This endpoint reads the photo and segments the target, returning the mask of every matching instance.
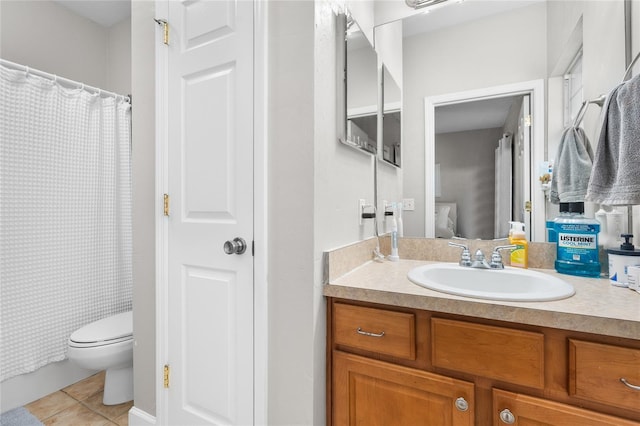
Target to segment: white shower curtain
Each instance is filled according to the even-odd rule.
[[[65,358],[68,336],[81,326],[106,316],[131,309],[132,289],[131,187],[130,158],[130,105],[121,97],[102,97],[81,89],[68,89],[51,80],[0,66],[0,286],[1,290],[0,355],[1,362],[0,381],[35,370],[47,364]]]

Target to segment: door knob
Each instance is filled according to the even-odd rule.
[[[241,238],[237,237],[230,241],[226,241],[224,244],[224,252],[228,255],[236,254],[238,255],[242,254],[246,251],[247,245],[245,240]]]

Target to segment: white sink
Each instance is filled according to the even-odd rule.
[[[547,301],[563,299],[574,295],[575,291],[572,285],[554,276],[535,271],[510,267],[503,269],[480,269],[460,266],[452,263],[440,263],[420,266],[413,269],[408,273],[408,279],[416,284],[429,289],[446,293],[474,298],[507,301]]]

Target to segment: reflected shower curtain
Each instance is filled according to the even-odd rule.
[[[0,381],[35,370],[49,363],[64,359],[69,335],[81,326],[104,317],[131,309],[132,287],[131,184],[130,161],[130,104],[120,97],[104,98],[80,89],[67,89],[50,80],[0,66],[0,340]]]

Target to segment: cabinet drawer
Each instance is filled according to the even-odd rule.
[[[415,329],[415,315],[411,313],[397,312],[388,310],[356,306],[336,302],[333,307],[334,339],[336,344],[365,350],[410,360],[414,360],[416,356]]]
[[[481,376],[540,389],[544,387],[544,335],[539,333],[437,318],[433,318],[431,323],[432,337],[432,361],[434,366],[473,374]]]
[[[571,339],[569,339],[569,391],[570,395],[633,410],[640,411],[640,389],[635,389],[623,383],[622,378],[630,385],[640,386],[640,350]]]
[[[636,422],[556,402],[543,399],[496,389],[493,389],[493,426],[509,424],[524,425],[533,425],[564,426],[570,425],[589,426],[639,426]]]

